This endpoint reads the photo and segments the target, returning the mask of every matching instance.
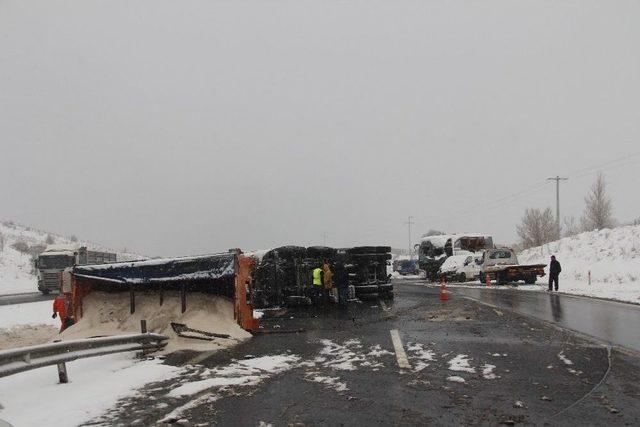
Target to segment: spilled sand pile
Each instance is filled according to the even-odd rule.
[[[59,327],[55,327],[50,325],[17,325],[7,329],[0,329],[0,350],[43,344],[59,338]]]
[[[146,319],[148,331],[169,336],[169,342],[163,353],[169,353],[180,350],[212,351],[230,347],[249,338],[251,334],[241,328],[234,319],[233,302],[223,297],[200,293],[187,293],[187,311],[181,314],[181,301],[179,292],[165,292],[162,307],[159,302],[159,295],[155,293],[135,292],[135,313],[130,315],[130,302],[128,293],[91,292],[83,301],[83,316],[76,324],[62,333],[62,339],[67,340],[109,335],[119,335],[131,333],[140,333],[140,319]],[[188,327],[213,333],[230,335],[231,339],[214,338],[213,342],[180,337],[172,330],[171,322],[186,324]]]

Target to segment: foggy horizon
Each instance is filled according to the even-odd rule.
[[[605,174],[616,220],[626,222],[640,217],[637,201],[640,124],[640,2],[624,1],[606,5],[598,2],[411,1],[356,1],[335,3],[311,1],[239,2],[0,2],[0,128],[2,132],[0,164],[0,219],[151,256],[174,256],[216,252],[238,247],[248,251],[286,245],[324,245],[338,247],[369,244],[408,248],[407,217],[413,216],[412,243],[429,230],[488,233],[499,243],[517,243],[516,227],[528,207],[555,210],[555,183],[546,180],[557,175],[570,178],[561,184],[561,216],[582,216],[584,197],[599,171]]]

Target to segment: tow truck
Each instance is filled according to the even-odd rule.
[[[488,276],[490,280],[496,281],[499,284],[505,284],[519,281],[523,281],[527,284],[534,284],[538,277],[545,276],[545,264],[520,265],[513,249],[505,248],[499,248],[495,249],[489,249],[485,250],[480,261],[480,270],[479,279],[484,284]]]

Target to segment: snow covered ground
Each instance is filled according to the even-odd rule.
[[[40,344],[50,341],[57,336],[60,325],[60,320],[51,318],[52,312],[52,301],[41,302],[0,306],[0,350],[17,347]]]
[[[74,361],[67,364],[70,384],[59,384],[56,367],[47,367],[14,375],[0,379],[0,418],[16,426],[36,426],[55,425],[59,427],[74,426],[90,421],[115,405],[119,398],[135,394],[136,390],[148,383],[172,377],[180,373],[181,369],[163,364],[161,360],[153,358],[144,360],[137,359],[133,353],[124,353]],[[39,344],[57,338],[60,324],[58,319],[52,319],[52,301],[45,301],[33,303],[0,306],[0,350],[13,347]]]
[[[37,292],[37,280],[33,272],[33,266],[32,255],[17,250],[12,246],[18,242],[22,242],[32,248],[39,246],[45,247],[48,236],[55,240],[55,244],[65,245],[74,244],[70,237],[63,236],[9,222],[4,220],[0,225],[0,295],[31,292]],[[80,241],[75,243],[82,246],[86,246],[91,249],[112,252],[113,250],[93,243]],[[118,253],[118,259],[128,260],[141,258],[140,254]]]
[[[135,359],[132,353],[124,353],[79,360],[66,364],[70,381],[68,384],[58,384],[57,370],[55,366],[38,369],[14,375],[0,379],[0,417],[15,426],[48,426],[67,427],[76,426],[96,418],[115,405],[118,399],[134,394],[145,384],[173,377],[180,373],[180,368],[162,364],[161,360],[155,358],[144,360]]]
[[[587,232],[524,251],[517,256],[521,264],[542,263],[548,264],[551,255],[555,255],[562,266],[562,272],[560,276],[560,292],[640,303],[640,226],[625,226],[618,228]],[[532,287],[541,290],[547,287],[544,278],[539,280],[542,286]],[[591,272],[591,284],[589,284],[589,272]]]

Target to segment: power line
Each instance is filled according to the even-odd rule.
[[[630,159],[635,157],[640,156],[640,151],[636,151],[638,152],[633,152],[621,157],[611,160],[595,165],[580,169],[569,174],[570,177],[579,178],[596,172],[602,169],[611,167],[616,166],[623,166],[621,165],[616,165],[616,163],[623,162],[623,165],[636,163],[635,161],[624,164]]]

